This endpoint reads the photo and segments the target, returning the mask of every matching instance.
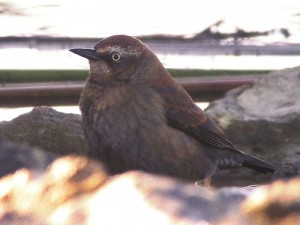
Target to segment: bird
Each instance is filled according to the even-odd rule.
[[[113,175],[132,170],[141,170],[149,173],[174,177],[182,180],[191,181],[203,180],[208,181],[218,168],[222,169],[232,167],[245,166],[263,173],[273,173],[276,168],[272,164],[246,153],[232,143],[226,136],[224,132],[192,99],[182,86],[174,80],[157,57],[149,48],[137,38],[125,35],[113,35],[99,41],[92,49],[80,48],[69,49],[74,53],[89,60],[90,71],[79,100],[79,105],[82,116],[82,124],[85,136],[91,147],[90,156],[104,162],[109,172]]]

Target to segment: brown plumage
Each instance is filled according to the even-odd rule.
[[[90,75],[82,92],[79,105],[82,112],[83,125],[86,137],[93,149],[92,156],[103,161],[113,174],[136,169],[158,174],[168,175],[188,180],[196,180],[203,179],[212,175],[218,167],[222,168],[243,165],[265,173],[274,171],[274,166],[257,158],[248,155],[235,147],[226,137],[224,133],[193,101],[184,89],[168,73],[155,55],[138,39],[123,35],[117,35],[105,39],[96,44],[95,49],[71,49],[72,52],[88,59],[90,64]]]

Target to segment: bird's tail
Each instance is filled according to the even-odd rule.
[[[248,155],[244,153],[243,156],[243,161],[242,165],[249,168],[256,170],[263,173],[274,173],[274,172],[276,169],[276,167],[270,163],[267,162],[255,157]]]

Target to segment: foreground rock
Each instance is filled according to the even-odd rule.
[[[45,173],[41,175],[39,171],[22,169],[11,175],[5,177],[0,180],[0,224],[60,224],[57,222],[50,222],[52,213],[66,202],[70,201],[75,198],[79,198],[92,192],[104,183],[107,179],[105,171],[99,163],[94,162],[82,157],[68,156],[56,160]],[[79,205],[73,205],[73,210],[81,206]],[[80,204],[80,200],[75,204]],[[65,225],[70,223],[61,223]],[[80,225],[80,222],[75,223]]]
[[[0,177],[13,173],[19,169],[23,168],[32,169],[36,170],[41,172],[45,170],[50,163],[58,157],[51,153],[24,145],[18,145],[13,143],[0,141]]]
[[[249,195],[247,199],[241,205],[241,212],[243,216],[247,218],[251,222],[248,224],[263,225],[269,224],[276,225],[286,225],[299,224],[300,218],[300,177],[285,181],[277,181],[270,185],[263,187],[259,188]]]
[[[107,179],[105,171],[100,164],[82,157],[67,156],[56,160],[45,173],[38,177],[34,171],[23,169],[0,180],[0,224],[47,224],[52,225],[75,224],[122,224],[126,225],[153,224],[165,225],[170,224],[211,224],[220,225],[229,224],[233,225],[268,224],[276,225],[283,224],[297,224],[300,218],[300,210],[299,206],[300,198],[300,178],[285,182],[278,181],[271,185],[257,188],[225,188],[218,190],[210,190],[190,184],[186,184],[173,179],[151,175],[140,172],[130,172]]]

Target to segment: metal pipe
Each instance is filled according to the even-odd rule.
[[[77,105],[80,94],[84,85],[84,81],[79,81],[77,82],[62,82],[40,83],[12,84],[3,84],[0,90],[0,107],[13,107],[36,106],[40,106],[45,105],[49,106],[60,105]],[[223,96],[228,90],[244,85],[253,84],[260,76],[238,76],[223,78],[225,77],[203,78],[178,78],[176,79],[187,91],[196,102],[205,102],[214,100]]]

